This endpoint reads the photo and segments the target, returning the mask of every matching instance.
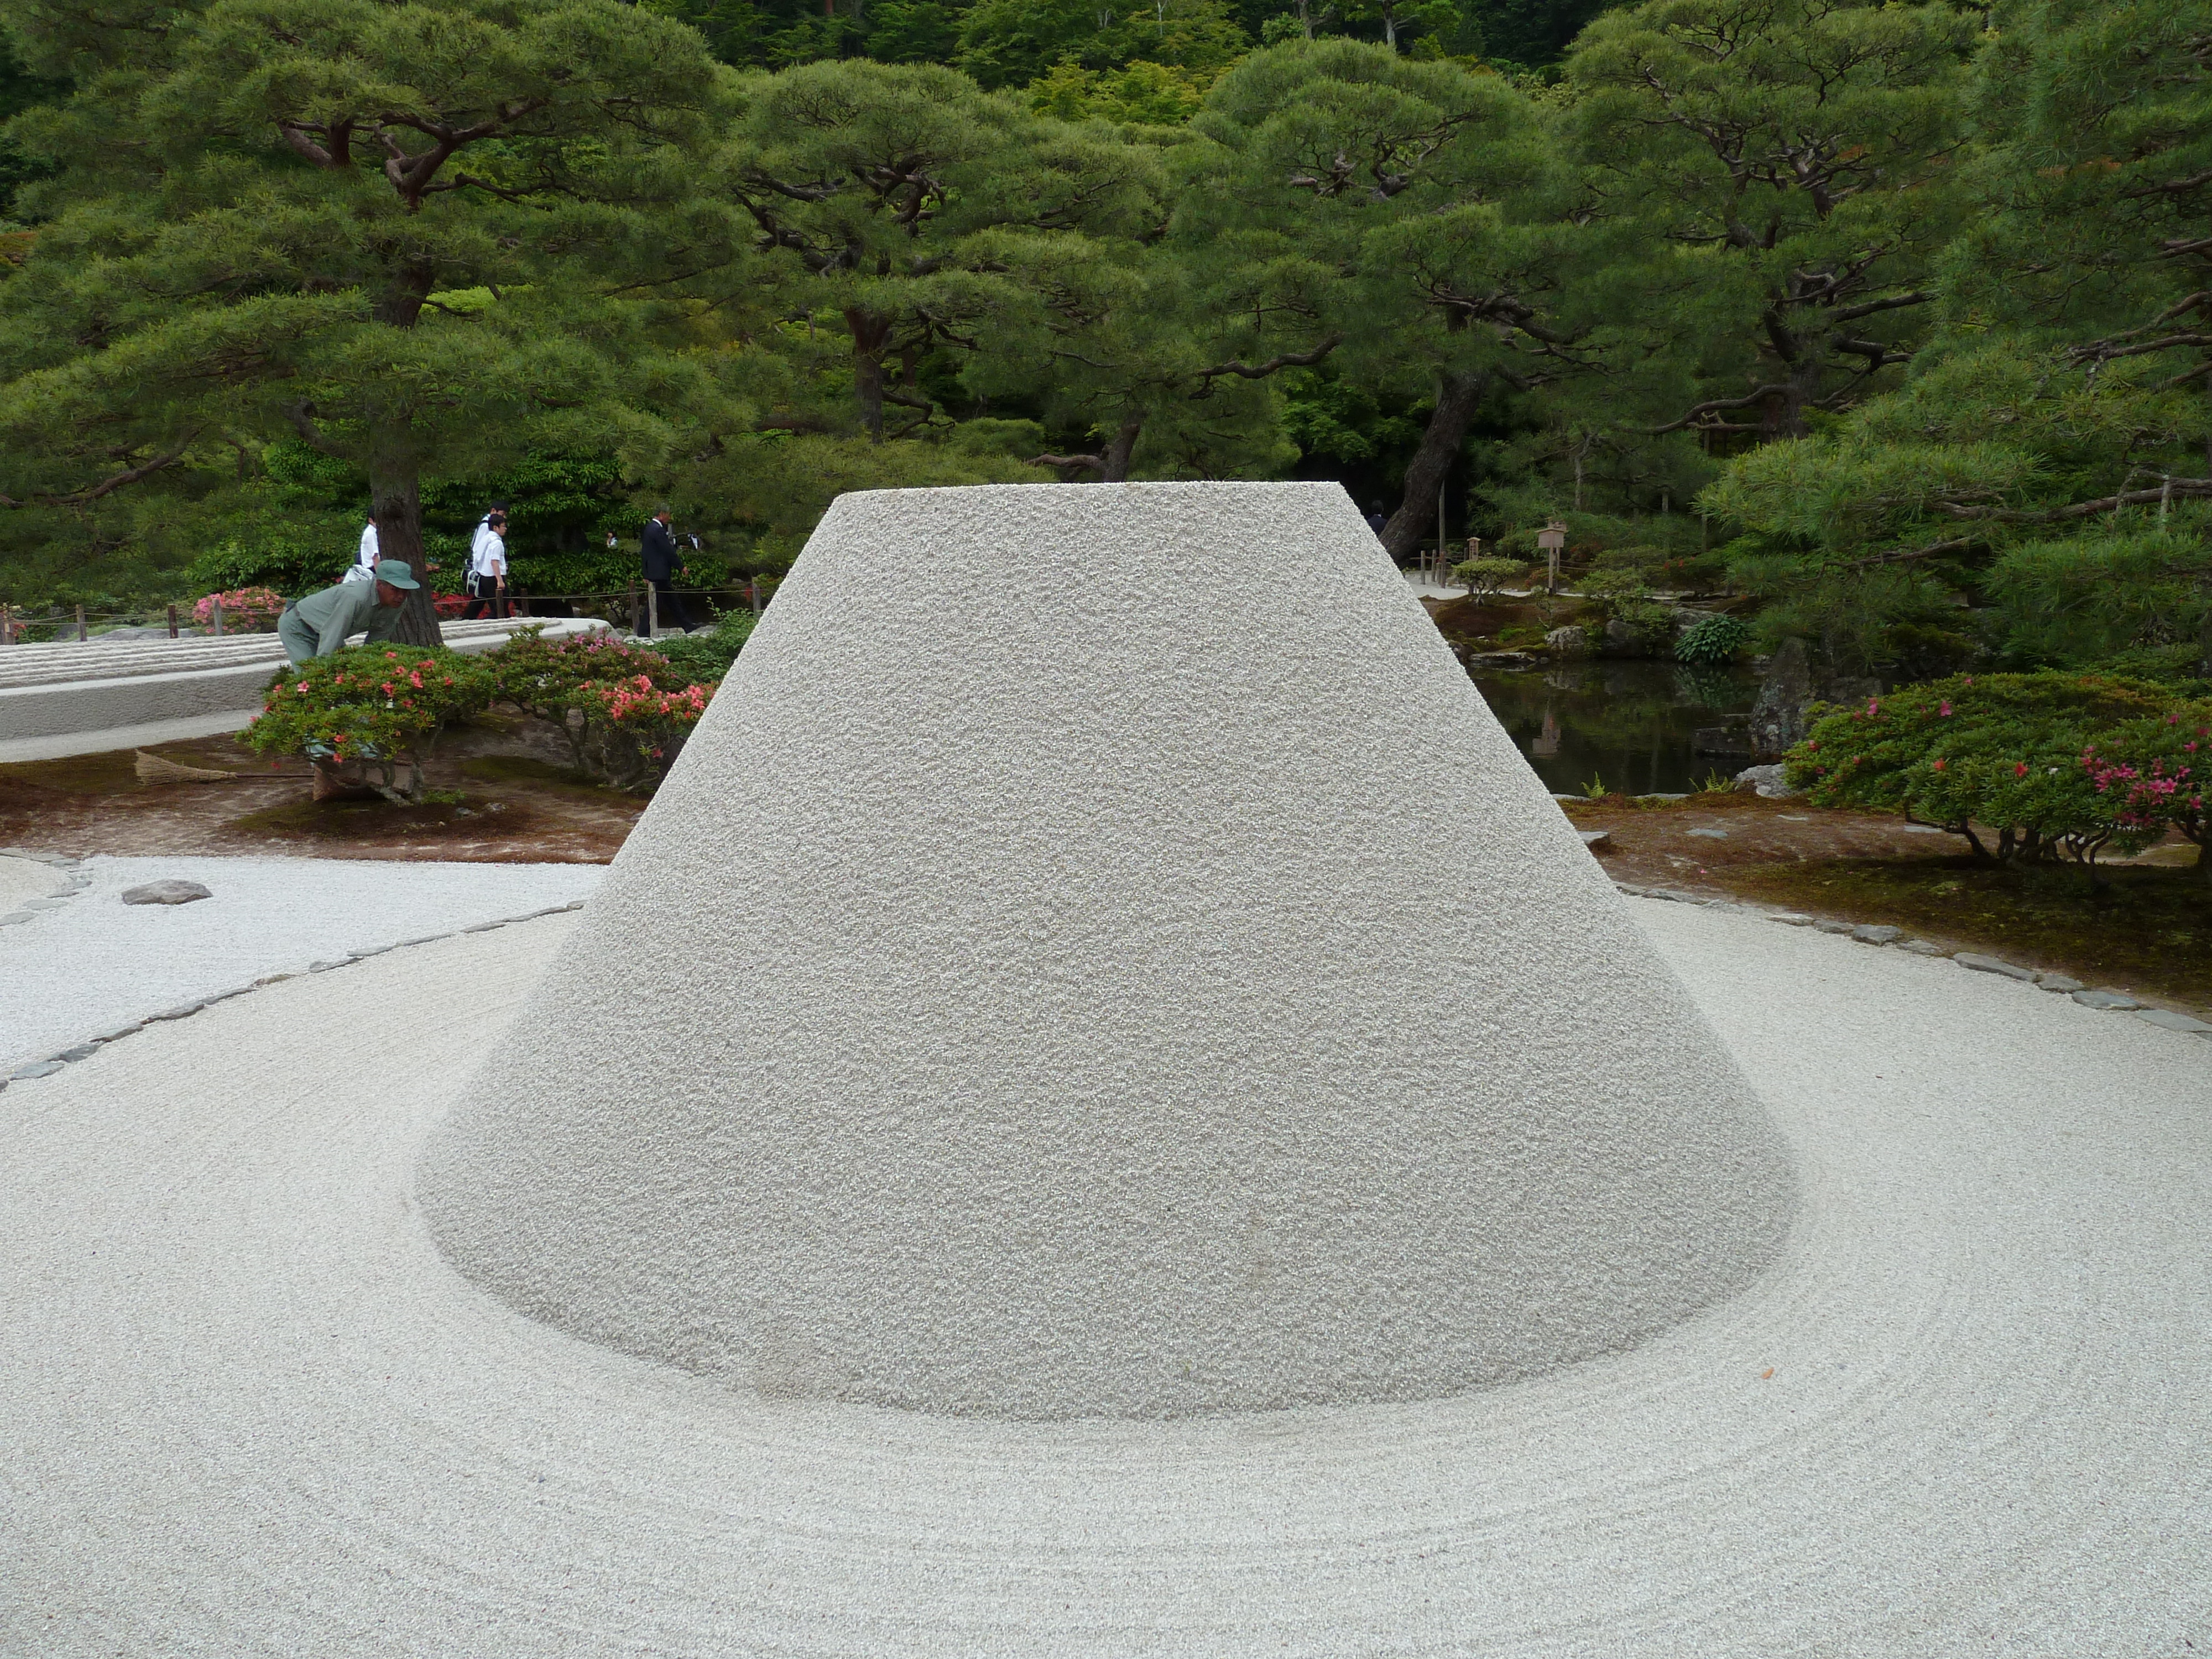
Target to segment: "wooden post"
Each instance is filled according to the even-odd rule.
[[[760,605],[757,594],[757,577],[749,575],[746,583],[746,592],[749,606],[752,613],[757,617],[760,614]]]
[[[224,609],[220,598],[213,601],[211,610],[212,630],[214,636],[222,637],[224,632]]]
[[[173,640],[179,637],[179,629],[176,605],[171,604],[167,606],[167,619],[168,636]]]
[[[649,636],[657,636],[659,631],[658,611],[658,584],[649,580],[645,585],[645,593],[647,611],[647,632]]]
[[[84,606],[80,603],[75,606],[75,615],[76,635],[79,643],[88,640],[88,632],[86,621]]]
[[[14,628],[11,608],[0,604],[0,646],[14,644]]]

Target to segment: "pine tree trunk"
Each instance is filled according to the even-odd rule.
[[[1124,422],[1103,452],[1102,483],[1127,482],[1134,447],[1142,431],[1144,422],[1139,418]]]
[[[1415,552],[1432,521],[1439,491],[1462,444],[1473,416],[1487,389],[1487,373],[1462,374],[1446,372],[1441,376],[1437,403],[1407,472],[1402,502],[1386,524],[1381,538],[1384,547],[1395,560],[1403,562]]]
[[[881,442],[884,435],[884,355],[890,334],[891,319],[856,307],[846,311],[844,314],[853,341],[856,398],[863,426],[872,441]]]
[[[412,466],[395,465],[372,470],[373,509],[377,518],[379,559],[404,562],[410,566],[419,586],[407,595],[395,641],[409,645],[434,646],[441,643],[441,634],[434,607],[432,581],[422,545],[418,474]]]

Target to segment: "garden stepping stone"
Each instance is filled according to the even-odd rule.
[[[1896,947],[1899,950],[1915,954],[1930,957],[1947,957],[1949,953],[1946,948],[1931,941],[1916,939],[1905,941]]]
[[[1851,937],[1862,942],[1880,945],[1891,944],[1903,937],[1903,930],[1893,926],[1876,924],[1857,926],[1852,930]]]
[[[176,879],[164,879],[136,886],[125,890],[120,896],[122,903],[131,905],[177,905],[211,897],[211,890],[199,883]]]
[[[1585,846],[1594,849],[1609,843],[1610,836],[1609,832],[1605,830],[1579,830],[1577,832]]]
[[[10,1075],[11,1081],[40,1078],[55,1074],[64,1069],[64,1062],[57,1060],[43,1061],[17,1068]]]
[[[2036,982],[2039,988],[2050,992],[2068,994],[2078,993],[2085,989],[2083,983],[2065,975],[2051,972],[2039,974]]]
[[[2072,994],[2072,1000],[2080,1005],[2100,1011],[2136,1011],[2144,1006],[2140,1002],[2124,994],[2107,989],[2081,990]]]
[[[2038,977],[2035,971],[1997,958],[1973,952],[1954,953],[1953,959],[1970,970],[1993,974],[2031,983]]]
[[[1813,924],[1817,929],[1824,933],[1841,934],[1850,934],[1855,931],[1856,925],[1849,922],[1829,919],[1819,919]]]
[[[2164,1029],[2212,1037],[2212,1024],[2170,1010],[2157,1008],[2142,1008],[2135,1012],[2137,1018]]]

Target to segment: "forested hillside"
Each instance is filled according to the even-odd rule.
[[[245,0],[88,6],[10,0],[0,167],[0,600],[118,605],[261,580],[295,592],[336,574],[373,503],[390,553],[447,553],[489,499],[514,503],[518,574],[541,592],[580,590],[627,573],[603,544],[662,497],[703,540],[702,572],[779,570],[837,491],[904,483],[1285,476],[1341,478],[1401,558],[1443,532],[1515,556],[1556,515],[1578,572],[1754,595],[1764,638],[1803,637],[1834,673],[2098,663],[2168,679],[2204,673],[2212,648],[2212,301],[2210,5],[1663,0],[1615,8],[1513,0]]]

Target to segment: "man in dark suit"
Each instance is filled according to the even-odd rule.
[[[641,537],[643,576],[657,591],[659,616],[665,625],[672,622],[679,631],[688,631],[690,626],[687,611],[673,584],[681,568],[678,546],[670,527],[671,508],[663,503],[644,526]],[[648,617],[644,629],[649,635],[652,624]]]

